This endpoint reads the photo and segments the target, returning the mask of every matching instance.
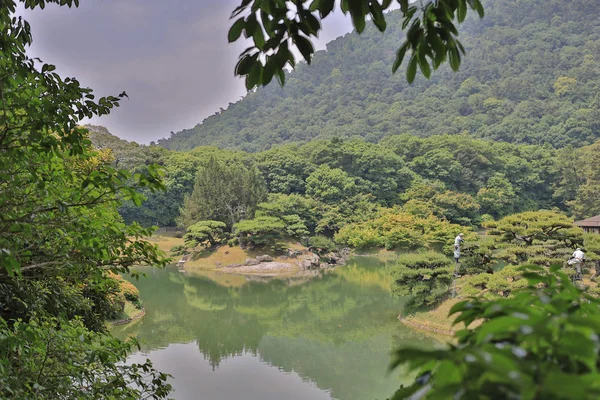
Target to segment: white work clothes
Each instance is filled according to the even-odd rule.
[[[461,236],[457,236],[455,239],[454,246],[454,258],[457,259],[460,257],[460,246],[464,240]]]
[[[585,256],[583,252],[580,250],[578,250],[574,252],[572,256],[574,259],[580,262],[584,260]]]
[[[459,236],[458,235],[455,239],[454,245],[455,247],[460,246],[461,243],[464,242],[464,239]]]

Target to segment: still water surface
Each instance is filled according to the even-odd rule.
[[[293,400],[318,399],[363,400],[386,399],[402,383],[408,383],[410,378],[399,373],[387,374],[390,351],[399,345],[436,346],[432,340],[400,324],[396,318],[405,300],[390,296],[389,264],[370,257],[357,257],[347,266],[310,278],[271,279],[212,273],[202,274],[183,273],[174,268],[145,270],[148,276],[136,282],[145,305],[146,315],[140,320],[128,325],[115,328],[114,335],[122,338],[132,334],[140,336],[142,351],[131,355],[131,361],[152,360],[156,368],[173,376],[174,398],[178,400],[196,399],[215,400]]]

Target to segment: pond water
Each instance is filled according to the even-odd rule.
[[[408,383],[411,378],[398,371],[392,374],[387,371],[390,353],[397,345],[436,346],[433,340],[399,323],[397,317],[406,299],[391,297],[389,290],[389,264],[370,257],[357,257],[346,266],[316,276],[281,279],[270,279],[213,273],[199,274],[179,271],[175,268],[145,270],[148,276],[136,282],[145,305],[146,315],[141,320],[113,329],[115,336],[139,335],[143,351],[131,355],[130,361],[152,360],[156,368],[173,376],[174,398],[178,400],[193,399],[218,400],[332,399],[351,400],[386,399],[403,383]]]

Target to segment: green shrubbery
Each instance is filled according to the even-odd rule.
[[[453,268],[450,258],[436,252],[428,252],[419,254],[408,254],[400,256],[392,272],[394,283],[392,289],[393,293],[400,296],[411,296],[409,306],[415,308],[434,305],[449,295],[450,286],[452,282]]]
[[[598,362],[599,339],[597,333],[600,326],[600,301],[595,297],[580,290],[571,283],[569,277],[560,271],[560,265],[548,270],[539,266],[513,270],[514,274],[522,276],[518,281],[521,289],[511,291],[511,296],[493,299],[473,298],[457,303],[450,312],[458,315],[454,323],[463,323],[468,326],[475,321],[481,322],[476,327],[459,331],[456,335],[458,343],[436,350],[405,348],[396,350],[393,367],[404,365],[417,374],[415,383],[398,391],[393,399],[406,399],[418,392],[419,398],[430,399],[460,398],[465,399],[491,398],[496,399],[594,399],[600,397]],[[503,284],[496,289],[505,290]]]

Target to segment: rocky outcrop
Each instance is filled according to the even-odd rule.
[[[252,265],[234,266],[228,266],[224,268],[227,272],[240,273],[265,273],[269,274],[274,273],[281,273],[292,272],[296,270],[296,266],[292,264],[288,263],[280,262],[262,262],[257,264]]]
[[[245,266],[254,266],[260,264],[261,260],[260,262],[258,259],[253,258],[249,258],[245,260],[244,265]]]
[[[345,264],[350,256],[349,250],[345,249],[338,252],[333,252],[319,256],[319,255],[307,250],[288,249],[285,255],[277,258],[284,261],[275,261],[274,257],[267,255],[261,255],[254,258],[247,258],[243,265],[237,264],[231,264],[221,268],[227,272],[271,275],[279,273],[285,274],[299,269],[303,271],[326,269]]]

